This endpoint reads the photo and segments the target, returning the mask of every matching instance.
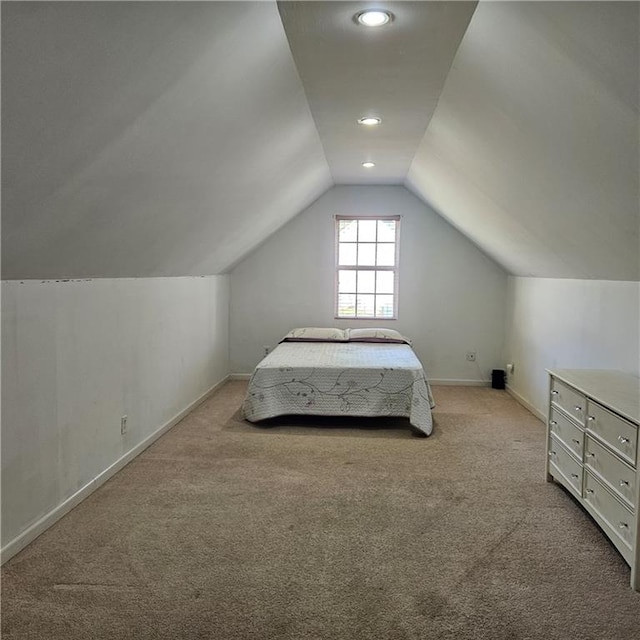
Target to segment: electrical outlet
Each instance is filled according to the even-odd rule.
[[[128,419],[127,415],[125,415],[121,417],[121,435],[123,435],[127,433],[128,427]]]
[[[264,352],[263,355],[265,356],[269,355],[270,351],[271,351],[271,347],[269,346],[264,346],[263,348]]]
[[[466,354],[466,360],[471,362],[475,362],[476,360],[476,352],[474,351],[468,351]]]

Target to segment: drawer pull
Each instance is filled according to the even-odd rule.
[[[625,480],[620,480],[619,482],[619,486],[622,487],[627,487],[629,486],[629,482]]]
[[[594,494],[594,491],[595,490],[587,488],[589,489],[586,489],[586,493],[589,494]]]
[[[558,390],[552,390],[551,393],[553,395],[557,395],[559,394]]]
[[[619,521],[619,528],[622,529],[628,529],[629,527],[630,526],[626,523],[621,521],[620,523]]]
[[[587,418],[587,420],[592,422],[596,420],[596,417],[594,416],[589,415]]]
[[[576,405],[575,408],[574,406],[575,411],[582,412],[582,407]]]
[[[580,440],[576,439],[572,439],[572,440],[574,443],[579,445],[580,444],[581,444]]]
[[[587,452],[585,455],[585,457],[587,457],[596,458],[595,453],[591,452]]]
[[[572,477],[577,479],[579,476],[579,475],[575,473],[571,473],[571,477]]]
[[[625,444],[629,442],[629,438],[627,438],[623,436],[619,435],[621,436],[618,436],[618,440],[621,444]]]
[[[548,454],[551,458],[551,456],[555,456],[556,454],[556,452],[554,451],[549,451],[549,454]]]
[[[557,426],[557,422],[555,421],[550,421],[550,425],[553,426]]]

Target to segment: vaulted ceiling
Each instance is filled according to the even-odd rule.
[[[334,184],[404,184],[515,275],[636,280],[640,276],[638,188],[639,14],[637,2],[376,2],[394,13],[391,24],[369,30],[352,19],[368,2],[9,2],[2,6],[2,277],[8,279],[222,274]],[[379,115],[383,124],[373,129],[356,124],[357,117]],[[372,170],[361,167],[366,159],[376,163]]]

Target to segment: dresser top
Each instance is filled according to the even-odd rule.
[[[577,389],[589,397],[635,423],[640,423],[640,378],[631,374],[619,371],[611,370],[583,369],[547,369],[549,374]]]

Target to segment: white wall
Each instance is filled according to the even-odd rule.
[[[3,559],[15,553],[106,477],[111,466],[124,459],[141,444],[228,375],[228,276],[195,278],[107,279],[76,281],[3,281],[2,286],[2,535]],[[120,434],[121,416],[128,415],[128,433]]]
[[[515,363],[515,369],[508,386],[527,403],[540,413],[544,415],[548,393],[547,368],[583,368],[616,369],[639,375],[640,363],[639,331],[640,282],[548,279],[509,277],[505,361]]]
[[[290,329],[300,326],[369,326],[383,323],[411,337],[430,379],[470,381],[487,380],[491,369],[502,365],[502,356],[507,277],[504,271],[433,211],[402,186],[339,186],[333,188],[269,239],[231,272],[230,338],[231,372],[250,373],[262,356],[264,345],[274,346]],[[334,214],[361,215],[401,215],[399,314],[398,321],[338,321],[334,319]],[[465,360],[466,350],[476,350],[479,357],[475,364]]]

